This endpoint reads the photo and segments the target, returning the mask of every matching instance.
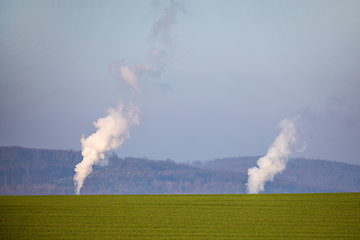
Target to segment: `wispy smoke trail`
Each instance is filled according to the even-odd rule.
[[[259,193],[260,191],[264,191],[264,186],[267,181],[273,181],[275,175],[283,171],[286,167],[287,162],[288,158],[292,151],[292,147],[297,143],[297,137],[295,125],[293,121],[288,119],[285,119],[280,122],[279,126],[282,130],[268,150],[266,155],[258,159],[257,163],[258,167],[248,168],[248,176],[249,176],[247,184],[248,192],[251,193]]]
[[[163,71],[166,65],[166,55],[165,51],[159,48],[155,47],[151,47],[148,54],[145,59],[145,60],[139,63],[134,63],[126,64],[124,60],[120,60],[116,61],[109,66],[109,70],[114,79],[121,80],[133,87],[136,92],[141,92],[141,89],[139,85],[139,81],[141,78],[145,78],[149,76],[154,77],[159,77]],[[151,41],[156,40],[160,43],[166,48],[171,48],[172,43],[172,39],[171,28],[177,21],[177,15],[179,11],[183,10],[182,5],[175,1],[170,1],[170,6],[164,9],[164,14],[155,23],[148,39],[148,42],[153,42]]]
[[[160,37],[160,41],[164,44],[169,46],[172,42],[172,36],[170,31],[172,26],[177,22],[177,15],[179,11],[184,11],[183,5],[178,2],[173,0],[170,1],[170,5],[169,7],[165,9],[163,16],[154,24],[151,35],[150,35],[148,40],[159,39]]]
[[[164,51],[160,49],[156,48],[151,48],[149,53],[144,62],[140,63],[124,64],[123,60],[116,61],[109,66],[109,70],[115,80],[116,79],[122,80],[126,83],[133,87],[136,92],[141,92],[139,85],[139,78],[149,76],[155,77],[160,75],[164,68],[166,64],[166,55]]]
[[[103,159],[105,158],[105,153],[110,150],[120,147],[124,142],[125,138],[129,138],[129,130],[132,125],[139,124],[138,117],[138,110],[136,107],[132,107],[124,111],[124,107],[121,103],[116,109],[109,109],[108,114],[105,118],[100,118],[95,122],[93,123],[97,130],[97,131],[86,138],[83,135],[81,139],[82,149],[82,153],[83,159],[80,163],[76,165],[75,170],[76,173],[74,177],[75,189],[75,193],[79,194],[85,179],[92,171],[93,164],[101,164]]]

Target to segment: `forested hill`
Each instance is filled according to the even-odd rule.
[[[286,169],[281,173],[275,175],[274,182],[288,182],[297,183],[318,189],[319,191],[360,192],[360,166],[332,161],[328,161],[317,159],[311,159],[297,158],[295,159],[290,159],[287,164]],[[257,161],[260,157],[241,157],[217,159],[204,162],[193,162],[192,165],[204,169],[228,170],[245,174],[247,173],[248,168],[255,166]],[[269,186],[274,184],[268,183]],[[275,191],[274,189],[270,191]]]
[[[247,169],[256,165],[257,157],[244,157],[217,159],[201,163],[197,162],[185,164],[179,164],[169,160],[164,161],[135,158],[120,158],[113,154],[109,158],[109,165],[104,167],[95,166],[93,171],[85,181],[81,194],[161,194],[184,193],[246,193]],[[83,159],[79,151],[63,150],[32,149],[17,147],[0,147],[0,194],[74,194],[74,187],[73,178],[75,165]],[[292,159],[284,172],[276,176],[274,182],[266,183],[266,193],[289,192],[360,192],[360,166],[320,160],[298,159]]]

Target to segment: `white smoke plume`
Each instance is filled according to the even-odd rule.
[[[258,159],[257,163],[258,167],[253,167],[248,169],[248,180],[247,184],[248,192],[252,194],[256,194],[264,190],[264,186],[267,181],[273,181],[275,175],[283,171],[286,167],[287,162],[288,158],[292,151],[292,147],[296,144],[297,140],[297,135],[294,121],[287,119],[285,119],[280,122],[279,126],[282,130],[268,150],[266,155]],[[305,150],[304,146],[301,151]]]
[[[139,124],[138,115],[138,110],[134,105],[125,111],[122,103],[116,109],[110,108],[106,117],[100,118],[95,122],[93,123],[97,130],[97,131],[86,138],[83,135],[81,139],[82,149],[82,153],[83,159],[80,163],[76,165],[75,170],[76,173],[74,177],[75,193],[79,194],[84,182],[85,178],[92,172],[92,168],[94,164],[106,165],[106,162],[104,162],[105,154],[108,150],[116,149],[124,143],[124,140],[130,136],[129,131],[130,127],[135,124]]]
[[[83,160],[75,168],[76,173],[74,177],[75,193],[79,194],[85,179],[92,171],[93,164],[105,165],[108,163],[104,160],[106,151],[116,149],[122,145],[125,139],[129,137],[129,128],[135,124],[139,124],[138,117],[138,111],[136,107],[133,107],[124,112],[124,107],[122,103],[117,109],[110,109],[107,117],[98,119],[94,124],[97,129],[97,131],[85,139],[84,135],[81,139]],[[149,52],[142,62],[136,63],[126,64],[124,60],[119,60],[109,65],[109,70],[114,79],[120,80],[131,86],[137,92],[141,92],[141,87],[140,80],[147,77],[159,77],[163,71],[166,65],[166,54],[164,50],[156,47],[150,47]],[[165,9],[163,16],[155,23],[151,33],[149,39],[156,40],[156,39],[166,47],[171,46],[171,40],[170,27],[176,23],[178,9],[181,10],[180,4],[172,0],[169,7]]]

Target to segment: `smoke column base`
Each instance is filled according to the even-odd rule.
[[[110,150],[119,148],[124,143],[125,139],[130,137],[129,130],[132,125],[139,124],[138,117],[138,110],[136,106],[130,106],[125,112],[123,103],[116,108],[110,108],[106,117],[100,118],[95,122],[93,123],[97,130],[97,131],[86,138],[83,135],[81,139],[82,149],[82,153],[83,159],[80,163],[76,165],[75,170],[76,174],[74,176],[75,194],[79,195],[85,179],[92,171],[93,164],[106,163],[107,162],[102,161],[105,157],[105,153]]]
[[[273,181],[275,175],[281,172],[285,169],[292,147],[297,141],[295,123],[291,120],[285,119],[280,122],[279,126],[281,130],[280,134],[276,138],[268,150],[266,155],[258,159],[257,163],[258,167],[253,167],[248,169],[248,180],[247,184],[248,193],[252,194],[256,194],[264,190],[265,183],[268,181]]]

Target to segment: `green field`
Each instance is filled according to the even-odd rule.
[[[335,193],[333,194],[268,194],[250,195],[246,194],[234,195],[104,195],[82,196],[0,196],[0,239],[112,239],[248,239],[281,239],[360,239],[360,193]]]

